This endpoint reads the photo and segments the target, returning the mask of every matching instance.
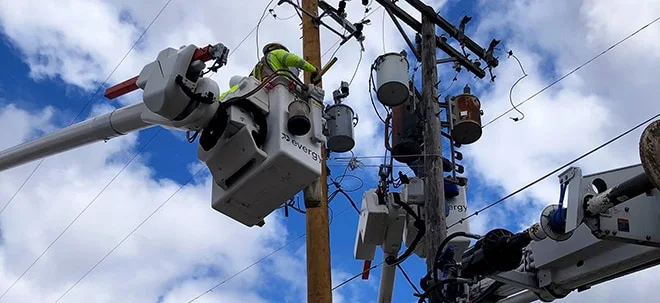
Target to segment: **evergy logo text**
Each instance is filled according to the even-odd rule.
[[[284,140],[291,143],[294,146],[298,148],[313,159],[313,160],[318,162],[321,163],[321,158],[319,154],[315,151],[311,149],[299,142],[294,139],[291,138],[288,134],[282,133],[281,141],[282,140]]]
[[[467,206],[461,205],[449,205],[449,209],[452,210],[454,210],[460,212],[466,212],[467,210]]]

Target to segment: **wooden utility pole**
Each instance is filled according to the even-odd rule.
[[[307,267],[307,303],[332,303],[331,278],[331,273],[328,214],[327,187],[326,153],[324,143],[321,147],[322,162],[321,174],[319,178],[304,190],[304,196],[306,211],[306,245]],[[303,13],[302,18],[303,57],[307,62],[321,69],[320,33],[311,16]],[[302,8],[314,16],[318,16],[318,0],[302,0]],[[311,74],[305,71],[304,78],[306,83],[311,83]],[[321,81],[316,85],[322,87]]]
[[[427,15],[422,14],[421,36],[422,82],[422,101],[425,119],[424,140],[424,168],[426,172],[425,183],[425,213],[426,233],[425,237],[426,247],[426,261],[428,270],[433,269],[434,256],[441,242],[446,238],[447,234],[444,200],[444,180],[442,156],[441,123],[439,115],[440,109],[437,99],[437,87],[436,44],[435,25]]]

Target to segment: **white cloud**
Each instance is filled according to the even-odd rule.
[[[287,233],[276,215],[270,217],[264,228],[248,229],[210,209],[208,202],[209,182],[207,178],[187,186],[69,294],[65,301],[76,301],[91,297],[96,301],[152,301],[164,294],[164,303],[188,299],[251,263],[283,243]],[[90,93],[104,80],[161,8],[162,3],[135,1],[83,1],[69,0],[56,5],[37,1],[0,1],[0,26],[11,44],[17,48],[30,69],[29,77],[36,81],[49,81],[56,78]],[[2,285],[9,285],[123,166],[123,162],[114,159],[128,160],[139,145],[134,134],[88,146],[47,159],[3,215]],[[145,165],[146,154],[137,158],[73,226],[5,297],[7,301],[53,301],[179,186],[175,181],[154,178],[154,169]],[[191,43],[199,45],[221,42],[236,51],[226,66],[214,77],[223,88],[231,75],[248,73],[258,57],[252,34],[238,50],[237,44],[253,27],[267,1],[187,3],[173,0],[141,41],[111,77],[107,84],[117,83],[138,73],[143,65],[154,59],[161,49]],[[367,49],[353,84],[349,103],[360,114],[360,123],[356,131],[358,144],[355,151],[360,154],[380,154],[382,148],[373,150],[381,141],[375,137],[378,126],[367,98],[367,67],[380,52],[380,12],[369,17],[374,23],[365,30]],[[30,113],[10,107],[4,108],[2,122],[12,126],[15,133],[3,135],[3,149],[61,127],[61,116],[70,114],[47,108],[41,113]],[[254,302],[270,301],[259,295],[260,272],[268,269],[267,261],[203,297],[200,301],[219,300],[234,301],[239,294]],[[301,53],[298,20],[278,21],[267,15],[259,31],[260,46],[271,39],[283,42],[294,52]],[[324,79],[327,95],[338,86],[340,80],[350,80],[358,60],[358,43],[348,42],[337,54],[340,61]],[[36,163],[32,163],[2,173],[0,197],[6,202]],[[215,267],[216,275],[191,279],[195,269]],[[354,22],[363,15],[359,3],[349,3],[349,13]],[[323,29],[322,42],[325,47],[332,45],[337,38]],[[291,15],[294,11],[286,4],[274,9],[280,17]],[[277,265],[299,262],[283,254],[276,258]],[[139,92],[118,101],[123,105],[138,101]],[[102,113],[112,108],[106,104],[95,107],[90,115]],[[388,50],[399,51],[403,43],[387,41]],[[395,29],[388,23],[385,37],[396,37]],[[349,275],[336,269],[333,282]],[[287,271],[277,271],[284,281],[293,280]],[[337,301],[347,298],[342,290],[333,293]],[[298,299],[303,297],[305,285],[297,285]],[[200,163],[192,163],[188,170],[197,171]],[[51,124],[56,116],[59,125]]]
[[[508,119],[515,111],[486,128],[480,141],[463,149],[468,175],[504,192],[511,192],[657,112],[655,74],[659,67],[660,27],[655,24],[521,107],[527,117],[517,124]],[[208,180],[185,188],[168,206],[70,294],[69,300],[93,293],[111,296],[98,301],[153,299],[171,279],[185,275],[203,255],[208,264],[222,264],[222,276],[233,273],[281,243],[280,235],[286,232],[275,217],[263,229],[245,230],[208,207]],[[0,1],[0,28],[30,66],[30,77],[42,81],[57,77],[90,93],[102,82],[160,9],[163,2],[143,1],[60,1],[57,5],[40,1]],[[522,2],[498,3],[480,1],[481,16],[472,23],[479,23],[475,39],[483,43],[496,35],[521,59],[529,76],[514,89],[514,102],[523,99],[660,14],[660,7],[654,0],[625,5],[618,1],[593,1],[553,3]],[[61,229],[121,167],[121,163],[108,162],[114,157],[127,157],[135,149],[137,137],[127,136],[48,159],[2,217],[2,284],[7,286]],[[28,298],[36,301],[51,300],[136,224],[179,186],[173,181],[154,179],[152,169],[138,159],[12,291],[14,298]],[[161,49],[191,43],[202,45],[222,42],[233,50],[259,19],[267,0],[195,3],[172,1],[135,50],[134,49],[108,83],[116,83],[137,74]],[[365,28],[367,49],[347,101],[360,116],[355,153],[359,155],[382,155],[382,128],[372,109],[367,92],[368,67],[382,51],[383,38],[388,51],[400,51],[405,45],[387,16],[384,36],[381,32],[382,10],[370,16],[373,24]],[[474,230],[482,231],[508,220],[507,215],[519,208],[526,209],[517,223],[522,226],[536,219],[542,206],[556,202],[558,187],[554,176],[471,221]],[[515,61],[502,58],[494,86],[477,81],[472,90],[483,100],[484,123],[509,108],[508,89],[521,73]],[[3,149],[52,129],[53,108],[30,114],[10,106],[2,109],[0,124],[12,122],[12,134],[2,133]],[[636,143],[639,137],[639,130],[578,163],[587,174],[638,162]],[[302,53],[297,17],[284,22],[267,15],[259,31],[260,46],[271,40],[281,41],[297,53]],[[214,77],[223,89],[229,76],[248,73],[258,56],[253,34],[231,57],[228,64]],[[323,80],[328,97],[341,80],[349,80],[358,61],[358,45],[351,40],[337,54],[339,62]],[[1,173],[0,196],[6,201],[35,163]],[[211,284],[213,279],[201,279],[172,286],[168,300],[179,301]],[[223,289],[237,292],[206,295],[229,301],[239,290],[250,289],[251,274],[246,272]],[[358,1],[348,2],[349,17],[355,22],[363,13]],[[567,301],[603,295],[605,287],[596,288],[582,294],[569,296]],[[294,11],[286,4],[274,8],[279,17],[290,17]],[[323,51],[336,41],[336,37],[322,30]],[[456,92],[472,79],[464,73],[449,92]],[[139,92],[119,102],[124,105],[138,100]],[[401,0],[399,4],[415,17],[419,15]],[[369,164],[379,164],[379,159],[362,159]],[[612,283],[629,283],[633,276]],[[471,201],[471,208],[484,204],[480,201]],[[238,253],[232,247],[245,247]]]
[[[656,23],[520,107],[526,117],[521,122],[513,122],[508,118],[519,116],[514,110],[486,128],[480,141],[464,149],[470,174],[492,187],[500,189],[498,196],[510,193],[657,113],[659,109],[652,96],[659,94],[657,86],[648,83],[660,66],[657,62],[657,50],[660,45],[660,26]],[[654,1],[643,1],[634,5],[610,1],[514,2],[504,4],[482,1],[479,29],[475,36],[480,41],[488,41],[492,37],[501,38],[506,51],[512,49],[521,60],[529,76],[517,85],[513,94],[514,103],[520,102],[556,79],[660,15],[660,7]],[[543,207],[557,202],[559,190],[556,174],[524,192],[476,217],[474,227],[481,231],[497,226],[516,225],[522,229],[537,220]],[[494,85],[478,82],[473,90],[481,99],[484,112],[483,121],[488,122],[509,108],[509,89],[521,74],[518,62],[502,53],[499,67],[495,71],[497,78]],[[580,166],[585,174],[603,171],[639,162],[637,143],[643,127],[574,165]],[[624,297],[630,300],[647,298],[658,292],[651,288],[636,288],[636,292],[624,290],[618,285],[630,285],[657,273],[658,269],[651,269],[645,272],[618,279],[580,294],[571,294],[561,302],[597,301],[609,294],[613,303]],[[486,205],[478,201],[469,201],[478,205]],[[517,218],[510,220],[512,214],[517,214]],[[618,14],[603,14],[614,11]]]
[[[267,223],[263,228],[247,228],[212,210],[209,206],[208,195],[209,181],[207,177],[202,183],[186,186],[168,203],[66,297],[66,301],[78,301],[93,295],[98,302],[111,301],[137,302],[157,299],[175,279],[189,280],[195,268],[213,267],[218,271],[216,276],[184,283],[167,294],[177,297],[190,294],[207,287],[218,280],[242,269],[257,259],[284,243],[287,233],[276,214],[268,218]],[[135,135],[129,135],[48,158],[2,215],[1,278],[4,291],[18,276],[120,169],[124,163],[109,163],[109,159],[120,153],[134,153],[137,144]],[[181,186],[170,180],[153,178],[153,171],[138,157],[108,188],[73,226],[4,298],[9,301],[50,301],[55,299],[148,215]],[[2,149],[15,144],[14,140],[24,140],[32,131],[48,122],[47,114],[31,114],[11,106],[0,109],[2,130],[23,124],[21,131],[2,134]],[[0,201],[7,201],[36,163],[32,163],[3,172],[0,176]],[[250,290],[259,272],[258,267],[233,279],[220,293],[229,289],[233,292],[222,296],[235,296],[242,292],[255,298],[254,302],[267,302],[264,298],[257,300],[258,294]]]

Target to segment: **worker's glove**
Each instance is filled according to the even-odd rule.
[[[308,84],[307,93],[310,99],[312,99],[322,103],[324,99],[324,95],[325,93],[323,89],[314,85],[310,84]]]

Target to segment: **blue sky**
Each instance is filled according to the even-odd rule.
[[[55,8],[38,1],[0,2],[0,31],[0,105],[2,149],[69,124],[163,4],[154,2],[133,3],[71,0]],[[469,181],[468,206],[471,211],[495,200],[569,160],[658,110],[652,101],[640,97],[637,106],[617,115],[621,98],[656,94],[657,87],[633,80],[653,75],[660,43],[651,28],[649,32],[601,59],[521,108],[528,117],[515,124],[507,116],[485,129],[481,141],[461,149]],[[305,216],[291,211],[287,219],[279,209],[263,228],[245,229],[210,208],[208,175],[203,175],[183,191],[128,242],[65,298],[70,301],[83,300],[86,294],[99,294],[98,285],[109,285],[99,300],[174,302],[186,301],[305,232]],[[6,299],[53,301],[146,216],[197,170],[196,145],[185,142],[183,134],[162,130],[118,180],[25,278]],[[569,2],[562,4],[512,2],[506,5],[482,1],[434,1],[444,17],[457,25],[464,13],[473,17],[467,28],[471,36],[484,47],[494,36],[520,58],[529,76],[516,87],[514,101],[520,101],[660,13],[660,7],[649,5],[638,23],[622,17],[617,28],[598,18],[598,12],[617,9],[624,14],[633,10],[615,3]],[[77,213],[158,130],[154,128],[104,144],[100,143],[50,159],[4,213],[0,213],[4,242],[0,256],[7,275],[0,278],[0,288],[10,285]],[[267,1],[256,1],[248,14],[238,3],[220,9],[209,2],[204,8],[187,6],[175,0],[109,81],[111,85],[134,75],[163,48],[190,43],[201,45],[221,41],[233,48],[250,31]],[[305,242],[303,238],[198,300],[229,299],[242,294],[258,302],[299,302],[304,296]],[[372,24],[366,29],[367,49],[347,103],[355,108],[361,119],[356,131],[358,157],[382,155],[382,125],[373,112],[367,94],[368,67],[382,51],[382,36],[388,52],[407,48],[387,16],[381,29],[381,11],[371,15]],[[473,230],[481,233],[498,226],[517,231],[537,219],[542,208],[558,198],[555,175],[537,186],[471,220]],[[330,205],[335,216],[330,227],[334,284],[362,270],[362,263],[352,256],[358,217],[341,194]],[[509,108],[509,87],[521,74],[516,62],[500,52],[495,84],[486,79],[476,81],[463,70],[448,94],[458,94],[468,82],[483,103],[485,123]],[[590,173],[637,162],[635,147],[638,132],[578,164]],[[350,42],[337,53],[339,64],[323,79],[327,95],[352,74],[357,62],[357,44]],[[268,17],[260,30],[260,41],[285,40],[295,52],[301,50],[293,33],[298,31],[296,18],[285,21]],[[246,40],[228,66],[213,77],[223,90],[230,75],[248,72],[255,59],[254,33]],[[367,282],[357,279],[339,290],[337,301],[375,302],[380,271],[375,269]],[[0,202],[8,200],[35,164],[0,173]],[[375,187],[378,159],[360,158],[368,166],[349,173],[361,178],[364,187],[349,194],[359,206],[363,190]],[[107,102],[99,92],[77,121],[135,101],[139,94],[120,100]],[[413,302],[412,289],[399,273],[396,279],[394,302]],[[415,282],[426,272],[423,260],[412,256],[402,265]],[[439,65],[440,90],[444,90],[454,75],[448,65]],[[347,161],[331,160],[332,178],[340,175]],[[363,14],[358,1],[349,2],[349,13],[357,18]],[[617,63],[637,61],[647,64],[631,72]],[[323,51],[337,39],[322,31]],[[344,185],[348,190],[361,182],[347,176]],[[275,7],[279,17],[293,14],[287,7]],[[25,227],[29,215],[44,223]],[[51,116],[41,111],[49,106],[55,110]],[[592,298],[582,294],[567,301]],[[593,297],[606,291],[595,287]]]
[[[0,98],[7,100],[21,99],[20,107],[29,110],[46,106],[53,106],[60,112],[74,117],[88,101],[95,91],[85,91],[67,84],[58,79],[35,81],[27,77],[30,68],[21,59],[20,53],[14,48],[9,40],[5,38],[0,48],[0,54],[5,72],[0,75],[4,89],[0,93]],[[155,178],[167,178],[179,183],[185,182],[190,176],[189,164],[196,161],[196,144],[189,144],[182,140],[184,134],[162,131],[157,134],[157,128],[152,128],[140,132],[138,138],[138,149],[142,148],[155,134],[156,136],[142,154],[147,157],[147,165],[153,168]],[[361,272],[362,262],[353,258],[354,239],[357,226],[357,214],[351,209],[345,210],[349,205],[346,198],[339,194],[331,204],[331,215],[345,211],[334,218],[330,230],[331,234],[332,264],[334,268],[340,268],[347,272]],[[369,172],[357,171],[348,173],[360,178],[362,182],[349,176],[345,178],[344,187],[349,190],[357,187],[363,182],[362,190],[351,190],[350,195],[359,207],[363,190],[376,186],[376,180],[371,169]],[[284,223],[293,237],[305,232],[305,217],[292,210]],[[420,258],[410,258],[403,266],[415,282],[425,274],[425,264]],[[395,302],[411,299],[412,290],[399,271],[396,283]],[[460,5],[446,9],[445,17],[450,20],[458,19],[464,14],[473,15],[473,5]],[[337,178],[344,171],[345,161],[330,161],[331,177]],[[263,290],[263,296],[271,298],[277,298],[281,285]],[[115,103],[102,97],[103,90],[92,97],[91,105],[102,103]],[[299,239],[286,250],[291,252],[301,248],[305,240]],[[222,278],[216,271],[207,268],[202,270],[204,276]],[[376,269],[371,273],[370,280],[377,281],[381,270]],[[91,108],[87,106],[80,117],[88,117]],[[371,292],[365,292],[362,298],[366,300],[375,295]],[[61,119],[60,126],[66,126],[72,119]],[[121,19],[130,22],[131,16],[124,12]],[[445,74],[442,70],[447,66],[439,66],[441,75]],[[413,56],[409,57],[412,66],[415,61]],[[447,84],[443,83],[439,87],[439,91]],[[471,180],[478,187],[478,180]],[[382,125],[379,125],[379,133],[382,133]],[[358,279],[355,284],[364,283]],[[456,84],[455,89],[462,88]],[[417,72],[418,80],[421,73]],[[331,186],[330,193],[335,189]],[[81,122],[79,117],[75,122]]]

